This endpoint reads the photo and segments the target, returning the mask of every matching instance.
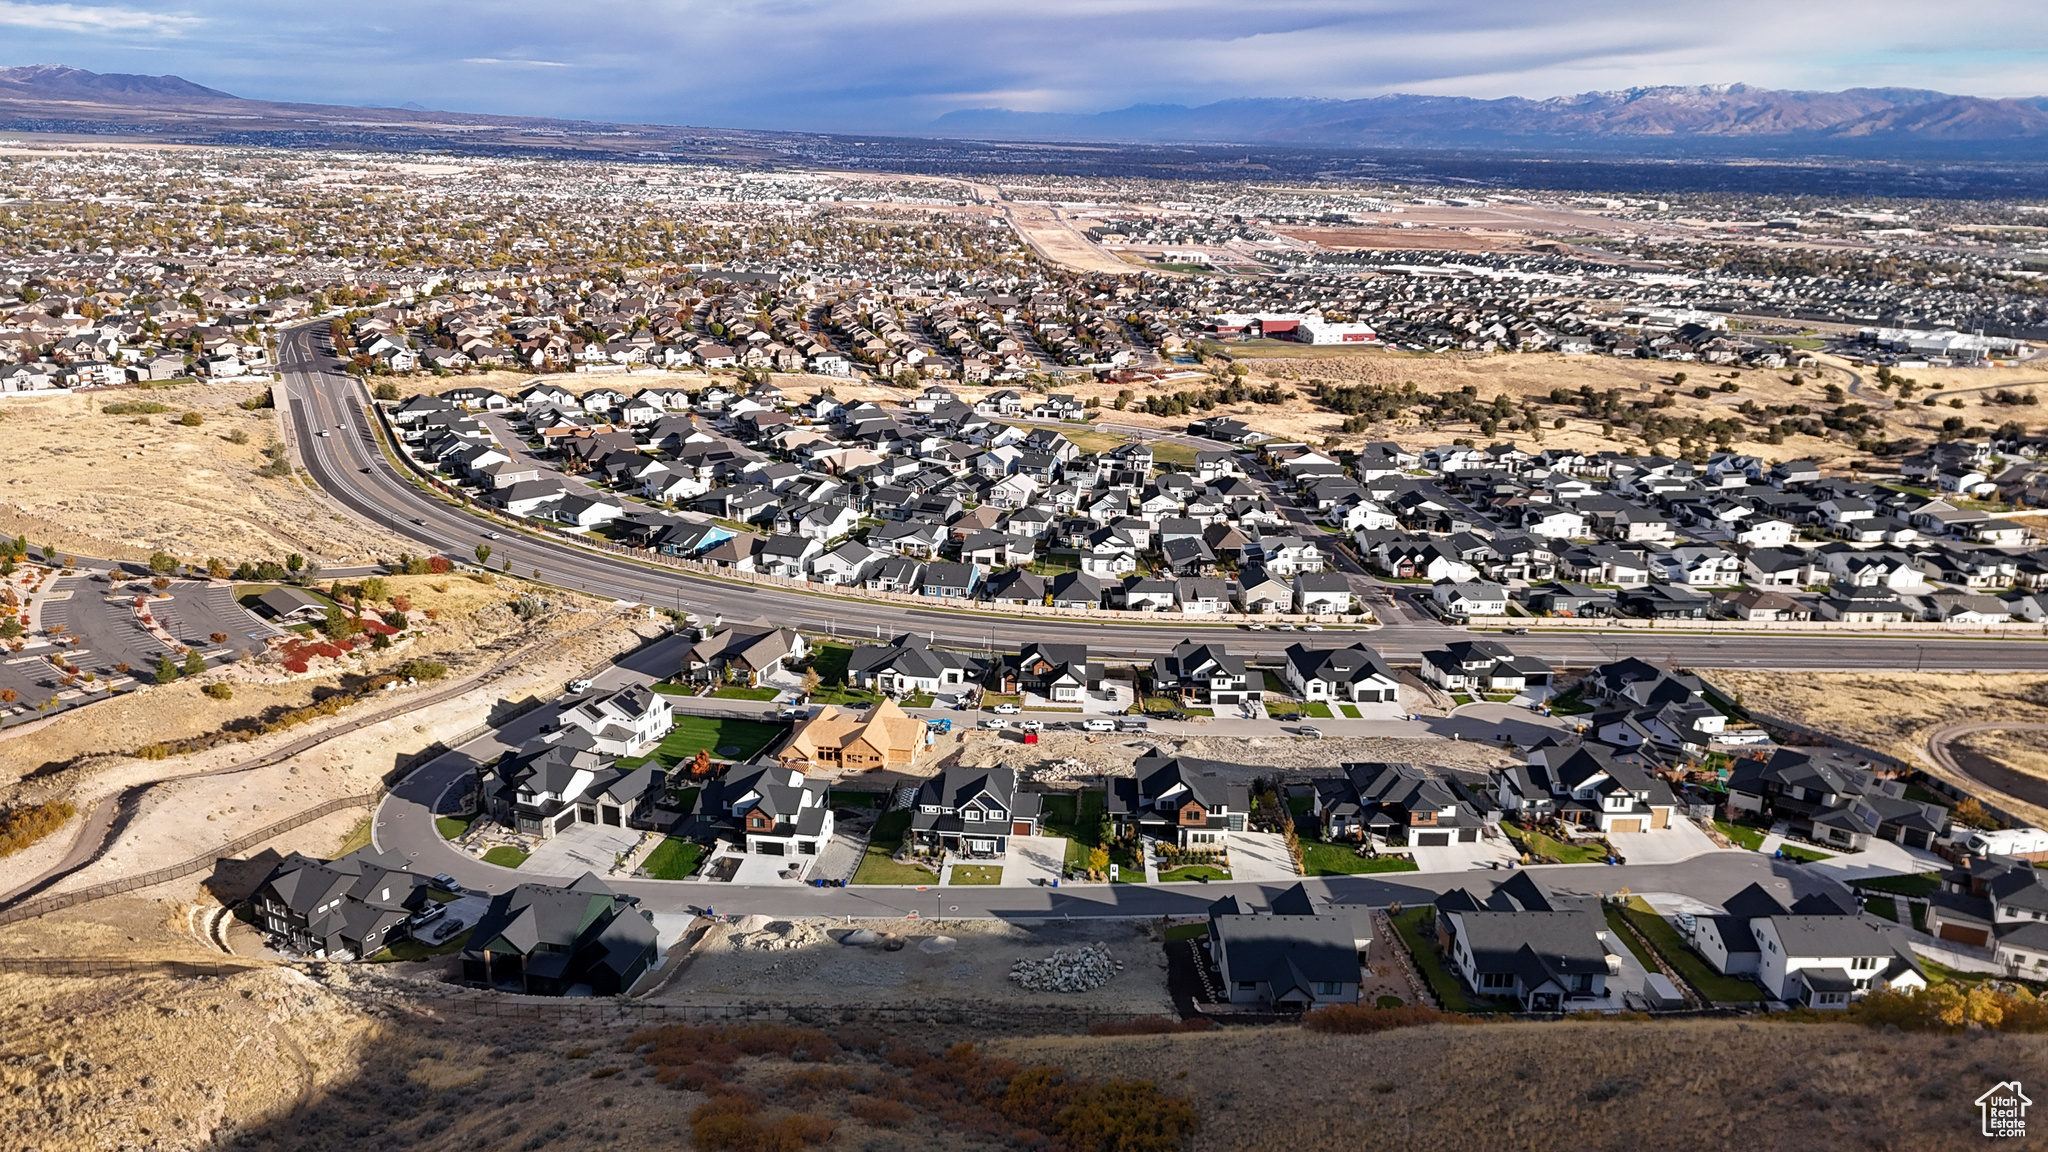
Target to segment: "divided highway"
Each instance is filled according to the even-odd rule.
[[[493,566],[509,559],[514,573],[612,599],[740,620],[764,618],[786,625],[856,638],[916,631],[932,633],[938,643],[963,648],[1012,648],[1027,640],[1083,643],[1110,657],[1150,656],[1191,635],[1219,636],[1215,629],[1182,624],[1127,624],[1054,618],[1024,619],[831,597],[665,570],[514,531],[429,495],[398,472],[376,445],[367,393],[327,352],[317,326],[304,326],[280,334],[281,391],[294,451],[315,482],[346,509],[431,552],[467,561],[490,531]],[[1563,665],[1584,667],[1630,654],[1682,666],[1822,670],[1921,668],[1928,670],[2048,670],[2048,643],[1932,636],[1665,635],[1636,632],[1545,634],[1514,638],[1514,649]],[[1421,652],[1469,635],[1465,630],[1427,622],[1390,624],[1364,633],[1332,628],[1321,641],[1362,638],[1395,662],[1414,664]],[[1226,641],[1234,651],[1271,657],[1303,636],[1287,633],[1230,631]]]

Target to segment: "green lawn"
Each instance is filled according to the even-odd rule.
[[[1294,816],[1298,817],[1308,814],[1313,805],[1314,798],[1309,796],[1297,796],[1288,798],[1287,805],[1289,812]]]
[[[1939,888],[1939,879],[1936,873],[1883,877],[1871,880],[1857,880],[1853,886],[1867,891],[1923,898]]]
[[[957,865],[952,868],[950,875],[950,883],[954,885],[1000,885],[1003,870],[1002,866],[980,865]]]
[[[1269,710],[1273,697],[1292,697],[1293,690],[1286,682],[1280,673],[1270,670],[1261,670],[1264,690],[1268,698]]]
[[[1897,924],[1899,918],[1896,902],[1891,896],[1873,896],[1866,898],[1864,905],[1865,911]]]
[[[1743,824],[1737,824],[1718,819],[1713,822],[1715,827],[1719,831],[1738,847],[1752,851],[1758,850],[1766,834],[1766,830]]]
[[[778,690],[771,688],[756,688],[733,686],[726,686],[715,689],[710,696],[716,699],[733,699],[755,701],[771,701],[779,694]]]
[[[1411,860],[1389,857],[1361,856],[1350,847],[1302,838],[1304,874],[1308,876],[1347,875],[1416,871],[1419,866]]]
[[[693,876],[707,854],[707,849],[702,845],[686,839],[672,836],[667,838],[648,855],[641,867],[648,876],[655,879],[678,880]]]
[[[1351,719],[1362,719],[1362,712],[1354,705],[1343,703],[1337,705],[1344,718]]]
[[[819,674],[823,685],[833,686],[845,684],[848,665],[852,651],[852,645],[833,642],[819,643],[813,648],[807,665]]]
[[[1065,862],[1068,869],[1085,870],[1088,866],[1089,851],[1098,845],[1100,820],[1105,797],[1101,791],[1090,790],[1072,794],[1047,795],[1042,799],[1041,826],[1043,835],[1064,838],[1067,843]]]
[[[1207,936],[1207,923],[1194,923],[1172,926],[1167,929],[1164,936],[1165,941],[1169,942],[1192,939],[1199,939]]]
[[[877,808],[882,806],[888,796],[884,793],[844,790],[833,790],[828,792],[827,799],[829,805],[840,808]]]
[[[1156,464],[1171,464],[1192,465],[1195,461],[1197,450],[1193,446],[1164,441],[1155,441],[1150,444]]]
[[[1313,718],[1320,719],[1330,719],[1334,718],[1329,704],[1321,701],[1306,701],[1301,706],[1301,711]]]
[[[1712,1002],[1758,1002],[1766,997],[1761,987],[1750,981],[1717,973],[1700,957],[1687,946],[1674,927],[1639,897],[1631,897],[1626,907],[1620,911],[1649,941],[1666,962]]]
[[[1499,1011],[1497,1007],[1474,999],[1467,994],[1459,977],[1448,969],[1437,950],[1433,939],[1426,938],[1422,920],[1433,909],[1422,907],[1407,909],[1394,919],[1395,930],[1446,1011],[1466,1013]]]
[[[1611,931],[1616,938],[1625,944],[1647,971],[1656,972],[1661,971],[1653,953],[1627,926],[1627,922],[1619,909],[1610,904],[1603,904],[1603,910]]]
[[[811,702],[821,704],[864,707],[876,703],[880,698],[878,694],[867,690],[838,686],[821,686],[811,693],[809,698]]]
[[[439,944],[408,938],[400,940],[367,958],[365,962],[372,963],[405,962],[417,961],[455,953],[465,947],[472,933],[472,929],[465,929]]]
[[[1780,844],[1778,851],[1788,858],[1810,863],[1833,858],[1834,853],[1824,852],[1790,844]]]
[[[460,817],[436,817],[437,830],[444,840],[455,840],[466,834],[475,821],[481,818],[481,813]]]
[[[1559,863],[1570,864],[1604,862],[1608,857],[1609,850],[1605,844],[1583,845],[1575,843],[1566,843],[1534,830],[1524,830],[1503,822],[1503,831],[1527,853],[1533,856],[1545,856],[1555,858]]]
[[[1741,848],[1752,851],[1758,851],[1766,834],[1766,830],[1747,825],[1736,824],[1721,820],[1714,820],[1714,826],[1733,843]]]
[[[900,885],[936,884],[938,877],[930,871],[915,865],[898,864],[891,858],[901,845],[913,814],[908,809],[885,813],[879,818],[865,854],[852,882],[856,884]]]
[[[1214,867],[1202,865],[1193,865],[1169,870],[1161,871],[1158,878],[1161,883],[1174,882],[1208,880],[1212,881],[1229,880],[1231,877],[1229,872]]]
[[[488,850],[482,857],[484,862],[507,868],[519,868],[530,855],[523,850],[510,846],[498,846]]]
[[[751,758],[785,731],[784,725],[696,716],[678,715],[674,729],[650,755],[619,760],[619,767],[632,768],[656,759],[666,768],[694,758],[699,751],[708,750],[716,757],[743,761]],[[727,756],[719,752],[720,747],[736,749],[734,754]]]
[[[1926,918],[1927,914],[1927,905],[1922,903],[1911,903],[1910,908],[1910,915],[1913,928],[1918,931],[1927,932]]]

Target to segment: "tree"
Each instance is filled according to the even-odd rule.
[[[154,675],[157,684],[167,684],[175,680],[179,674],[178,668],[168,655],[159,658]]]
[[[218,558],[209,558],[207,562],[207,574],[210,579],[224,580],[229,579],[232,574],[225,562]]]
[[[295,574],[304,568],[306,562],[305,557],[301,554],[294,552],[287,556],[284,563],[287,571]]]
[[[701,749],[692,763],[691,776],[699,778],[708,778],[712,772],[711,758],[708,749]]]
[[[374,391],[374,398],[381,401],[395,401],[400,399],[400,392],[395,383],[385,381],[378,384]]]
[[[197,648],[188,649],[183,665],[183,674],[187,676],[196,676],[203,673],[206,669],[206,663],[203,655]]]
[[[386,600],[389,596],[389,585],[382,577],[371,576],[364,579],[359,586],[359,593],[363,600],[372,602]]]
[[[488,543],[478,543],[475,548],[475,554],[478,565],[483,566],[487,565],[493,549]]]
[[[801,691],[803,696],[807,697],[817,690],[822,682],[822,677],[815,669],[806,667],[801,682]]]
[[[166,575],[175,571],[179,565],[178,558],[166,552],[156,551],[149,558],[148,565],[151,572],[158,575]]]
[[[360,625],[340,607],[330,607],[326,611],[321,629],[330,639],[338,641],[348,639],[360,631]]]
[[[1103,847],[1097,846],[1089,851],[1088,858],[1088,868],[1093,873],[1106,873],[1110,862],[1109,852]]]

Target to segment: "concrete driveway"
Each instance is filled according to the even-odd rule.
[[[1483,838],[1469,843],[1456,843],[1440,846],[1412,847],[1395,850],[1410,853],[1421,872],[1446,872],[1488,869],[1494,865],[1504,868],[1519,858],[1511,842],[1503,836],[1492,840]]]
[[[1723,851],[1687,818],[1673,814],[1669,828],[1638,833],[1611,834],[1607,841],[1631,864],[1670,864],[1707,853]]]
[[[578,876],[587,871],[595,871],[601,876],[606,874],[619,856],[631,850],[641,837],[638,831],[608,825],[579,822],[542,843],[520,867],[537,875],[560,876]]]
[[[1025,887],[1048,886],[1061,876],[1068,843],[1064,838],[1036,836],[1013,836],[1008,839],[1006,857],[1000,884],[1006,887]]]
[[[1291,883],[1299,878],[1283,836],[1276,833],[1245,832],[1230,834],[1229,847],[1232,880],[1266,882],[1278,881]]]

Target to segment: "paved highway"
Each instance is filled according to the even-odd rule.
[[[1187,626],[1003,617],[838,598],[674,572],[516,532],[428,495],[399,473],[378,448],[365,407],[370,402],[361,384],[340,371],[313,325],[283,333],[279,358],[286,379],[282,390],[295,452],[316,483],[347,510],[435,553],[466,561],[493,530],[493,564],[509,560],[515,573],[614,599],[742,620],[764,618],[805,629],[863,638],[912,630],[931,633],[942,644],[971,648],[1000,648],[1031,640],[1085,643],[1109,657],[1149,656],[1189,635],[1225,636],[1233,651],[1269,656],[1304,638],[1292,633],[1231,631]],[[1630,654],[1683,666],[1798,669],[2048,670],[2048,643],[1921,636],[1670,635],[1618,632],[1591,634],[1539,634],[1513,639],[1514,648],[1566,666],[1587,666]],[[1427,620],[1386,625],[1364,637],[1392,661],[1414,663],[1422,652],[1468,634]],[[1334,628],[1320,636],[1325,641],[1359,635]]]

